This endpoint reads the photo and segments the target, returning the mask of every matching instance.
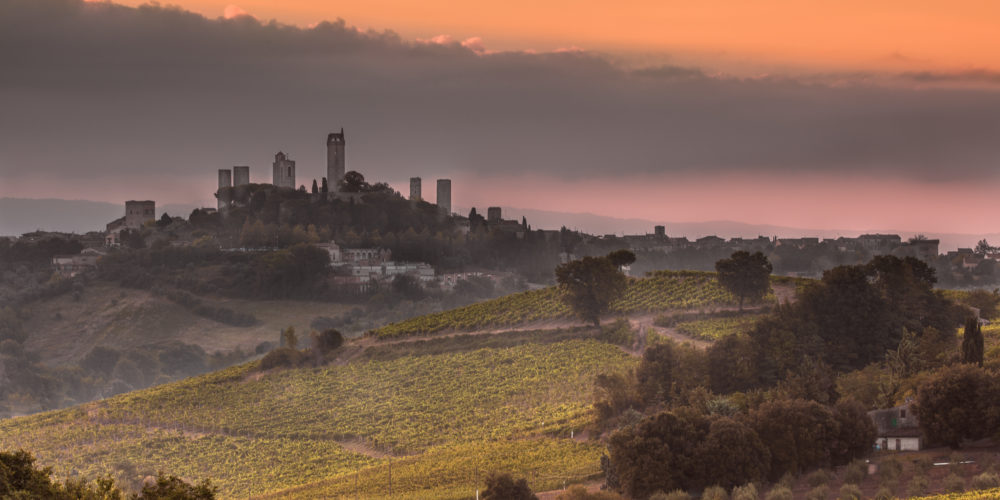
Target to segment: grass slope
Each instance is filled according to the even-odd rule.
[[[356,480],[362,497],[375,498],[388,493],[388,466],[392,460],[393,494],[413,498],[454,498],[472,495],[487,471],[503,470],[534,478],[535,488],[550,488],[597,473],[602,445],[574,441],[568,436],[589,423],[593,377],[602,372],[625,370],[636,362],[617,347],[591,340],[574,339],[554,343],[478,349],[442,354],[412,355],[386,360],[363,360],[340,366],[258,373],[254,363],[70,409],[0,422],[0,449],[24,448],[36,454],[42,464],[55,466],[59,476],[114,474],[131,481],[162,468],[193,480],[209,477],[222,488],[222,498],[239,498],[266,493],[280,494],[281,498],[316,498],[355,494]]]
[[[372,334],[379,338],[389,338],[437,333],[446,330],[467,331],[481,328],[510,326],[538,321],[571,317],[571,311],[562,301],[557,286],[544,289],[514,294],[452,310],[418,317],[395,323],[373,330]],[[624,314],[715,306],[731,306],[737,303],[736,298],[721,287],[715,279],[715,273],[687,271],[659,271],[646,278],[630,280],[623,297],[611,305],[612,314]],[[769,295],[768,300],[773,301],[774,297]]]
[[[120,349],[173,340],[201,346],[206,352],[229,351],[238,348],[250,353],[260,341],[278,341],[280,329],[293,325],[300,332],[308,332],[310,320],[318,316],[335,316],[347,310],[347,306],[320,302],[217,299],[205,301],[211,305],[229,308],[235,311],[252,314],[258,319],[258,324],[251,327],[234,327],[201,317],[165,298],[155,296],[147,291],[122,288],[101,283],[86,288],[78,302],[69,294],[34,303],[27,310],[29,317],[25,327],[31,334],[26,346],[28,350],[43,353],[45,363],[55,365],[75,363],[96,346],[102,345]]]

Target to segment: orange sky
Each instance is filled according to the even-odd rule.
[[[572,46],[624,55],[634,60],[660,61],[668,53],[673,63],[697,64],[735,72],[832,69],[1000,69],[1000,3],[993,0],[886,0],[702,0],[698,1],[652,0],[599,1],[591,0],[518,0],[463,2],[452,0],[172,0],[166,2],[213,17],[222,16],[227,7],[243,9],[256,17],[307,26],[324,19],[342,18],[360,28],[391,29],[410,39],[446,34],[458,39],[481,37],[488,48],[550,50]],[[146,0],[115,0],[126,5],[140,5]]]

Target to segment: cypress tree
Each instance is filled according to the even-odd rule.
[[[980,367],[983,365],[984,351],[984,339],[979,322],[978,318],[972,316],[966,322],[962,344],[962,361],[965,363],[973,363]]]

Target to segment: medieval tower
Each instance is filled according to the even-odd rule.
[[[343,127],[339,133],[332,133],[328,134],[327,143],[327,179],[330,192],[335,192],[339,191],[340,184],[344,177],[346,171],[345,150],[345,139]]]
[[[233,166],[233,186],[239,186],[246,185],[250,184],[249,166]]]
[[[279,151],[275,156],[275,160],[273,164],[273,185],[279,187],[296,188],[295,177],[295,161],[289,159],[284,153]]]
[[[421,177],[410,177],[410,188],[409,201],[421,201]]]
[[[218,169],[218,189],[216,193],[217,201],[217,210],[222,211],[228,207],[229,198],[229,194],[224,191],[225,188],[232,187],[232,171],[229,169]]]
[[[437,207],[446,215],[451,215],[451,179],[437,179]]]

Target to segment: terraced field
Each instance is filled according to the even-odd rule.
[[[468,331],[482,328],[511,326],[539,321],[571,317],[571,311],[562,301],[557,286],[544,289],[514,294],[452,310],[418,317],[392,324],[373,330],[368,334],[380,338],[388,338],[439,333],[443,331]],[[626,314],[707,307],[734,306],[737,302],[736,298],[717,283],[715,273],[686,271],[660,271],[646,278],[630,280],[623,297],[611,305],[612,314]],[[766,300],[773,303],[774,297],[769,295]]]
[[[388,466],[392,462],[393,494],[413,498],[455,498],[471,496],[487,471],[503,470],[531,478],[535,489],[550,488],[598,473],[602,445],[574,441],[569,436],[589,423],[593,379],[598,373],[632,368],[636,361],[616,347],[591,340],[569,340],[561,342],[475,350],[457,353],[409,356],[385,361],[360,361],[344,365],[260,373],[254,363],[70,409],[0,422],[0,449],[24,448],[34,453],[42,465],[53,465],[58,477],[114,475],[129,483],[162,469],[192,480],[210,478],[221,487],[224,499],[270,494],[298,498],[317,498],[360,493],[366,499],[388,494]]]

